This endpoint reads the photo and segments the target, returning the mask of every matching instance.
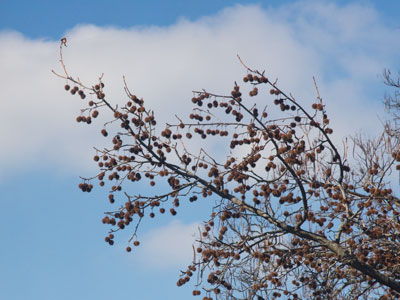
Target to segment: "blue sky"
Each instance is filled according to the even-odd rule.
[[[114,2],[105,0],[97,1],[80,1],[76,0],[66,1],[19,1],[3,0],[1,4],[0,21],[0,28],[16,30],[23,33],[32,38],[57,38],[65,31],[80,23],[93,24],[101,26],[108,25],[122,27],[127,27],[137,25],[158,25],[162,26],[174,24],[181,17],[193,20],[205,15],[211,15],[225,7],[237,4],[259,4],[266,8],[294,2],[286,0],[252,1],[219,0],[211,1],[160,1],[156,0],[140,1],[121,0]],[[377,11],[383,15],[387,22],[395,25],[397,21],[397,13],[400,9],[400,2],[395,0],[378,1],[367,1],[351,1],[363,5],[372,5]],[[341,5],[345,4],[350,1],[336,0],[331,2]]]
[[[64,82],[50,73],[51,68],[59,71],[58,58],[59,39],[66,34],[69,46],[65,51],[65,59],[70,72],[91,83],[104,71],[106,85],[117,104],[123,96],[121,77],[125,74],[132,89],[145,98],[164,122],[172,119],[174,114],[188,115],[191,90],[205,88],[220,93],[228,93],[234,80],[240,80],[244,71],[235,57],[238,52],[251,67],[264,69],[297,97],[306,101],[315,97],[312,76],[316,76],[321,92],[332,118],[338,143],[347,135],[361,130],[368,134],[376,133],[384,116],[382,101],[385,90],[381,75],[384,68],[400,71],[400,42],[399,1],[213,1],[0,1],[0,101],[2,108],[0,112],[0,206],[3,213],[0,219],[0,299],[106,299],[124,297],[146,300],[157,299],[189,299],[192,286],[177,288],[175,284],[180,270],[190,263],[192,234],[196,233],[197,224],[208,217],[209,203],[197,203],[196,207],[185,205],[175,218],[164,216],[156,222],[144,222],[140,234],[143,245],[128,255],[124,250],[130,237],[128,233],[117,236],[115,247],[109,247],[103,240],[108,230],[101,222],[103,212],[113,208],[107,203],[105,190],[96,189],[90,194],[80,192],[77,187],[81,176],[93,174],[93,146],[104,143],[95,126],[82,128],[73,122],[81,106],[63,91]],[[157,78],[156,84],[148,78]]]

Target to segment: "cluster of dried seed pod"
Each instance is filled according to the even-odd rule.
[[[85,99],[86,97],[86,95],[83,90],[79,89],[79,87],[78,86],[74,86],[71,90],[70,88],[70,85],[66,84],[64,87],[65,90],[68,91],[70,90],[70,93],[73,95],[75,95],[77,92],[78,94],[81,98],[81,99]]]
[[[93,186],[94,185],[85,183],[81,183],[80,182],[79,187],[83,192],[91,192],[91,191],[93,187]]]

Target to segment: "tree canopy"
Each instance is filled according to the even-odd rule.
[[[102,221],[111,227],[105,241],[111,245],[120,230],[132,230],[132,239],[126,249],[129,253],[140,241],[136,239],[142,218],[153,218],[157,222],[157,215],[167,213],[177,215],[182,201],[195,202],[200,199],[209,203],[210,218],[204,222],[194,250],[195,256],[177,280],[178,287],[193,281],[193,296],[201,295],[203,300],[220,299],[398,299],[400,295],[400,201],[391,186],[394,170],[399,169],[400,151],[397,126],[389,123],[382,129],[382,134],[372,140],[358,135],[339,148],[333,140],[334,128],[315,82],[316,98],[310,108],[283,89],[264,72],[255,70],[243,64],[245,75],[241,82],[235,82],[228,95],[219,95],[206,90],[194,91],[191,100],[194,107],[187,117],[178,116],[176,124],[161,124],[156,121],[158,112],[147,106],[142,98],[131,92],[125,80],[126,104],[121,107],[115,106],[102,78],[92,84],[83,83],[68,72],[61,53],[66,42],[62,41],[60,48],[60,61],[64,72],[55,74],[66,81],[65,90],[88,101],[75,121],[98,126],[102,135],[110,142],[110,147],[97,150],[93,158],[100,170],[92,178],[84,178],[79,187],[83,192],[90,192],[96,183],[103,188],[108,180],[113,185],[107,193],[109,202],[114,205],[114,210],[106,213]],[[148,195],[130,194],[124,188],[130,185],[149,185]],[[398,97],[387,97],[387,105],[394,113],[398,108]],[[99,113],[108,114],[109,121],[100,125],[94,122]],[[386,83],[399,89],[398,81],[393,80],[390,73],[386,72]],[[242,94],[242,85],[251,86],[251,92]],[[218,147],[210,147],[217,142]]]

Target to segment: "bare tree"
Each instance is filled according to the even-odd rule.
[[[112,112],[112,119],[101,128],[101,134],[112,141],[111,148],[99,149],[94,157],[100,170],[94,177],[84,179],[79,186],[82,191],[90,192],[96,179],[102,187],[108,179],[113,185],[108,194],[108,200],[116,206],[115,211],[107,212],[102,222],[111,226],[106,242],[113,245],[115,233],[131,227],[133,245],[138,246],[137,231],[142,218],[154,218],[167,211],[176,216],[181,201],[194,202],[201,197],[210,202],[210,219],[204,222],[198,242],[194,247],[195,257],[187,270],[183,271],[177,283],[179,287],[191,280],[195,281],[194,295],[202,295],[204,300],[217,299],[398,299],[400,294],[400,200],[390,187],[390,175],[400,160],[399,140],[390,136],[386,130],[377,139],[367,140],[360,136],[352,139],[352,144],[340,149],[333,143],[329,117],[316,86],[316,101],[309,110],[290,94],[282,90],[262,72],[249,68],[239,59],[247,73],[242,83],[251,86],[250,94],[242,95],[239,83],[234,83],[231,95],[217,95],[207,91],[194,91],[192,101],[195,107],[186,120],[182,118],[175,124],[157,124],[155,113],[145,106],[145,102],[130,91],[124,79],[127,101],[123,107],[115,107],[106,93],[102,78],[93,85],[86,85],[68,74],[62,56],[63,44],[60,44],[60,57],[63,73],[53,73],[67,81],[64,89],[85,99],[89,95],[88,105],[77,118],[78,122],[90,124],[102,109]],[[153,193],[142,195],[124,193],[125,187],[133,184],[154,186]],[[206,146],[217,141],[225,145],[217,153],[208,151]],[[191,149],[191,141],[202,140],[203,148]],[[109,133],[116,122],[121,128]],[[352,159],[348,158],[348,149],[352,149]],[[221,160],[221,151],[226,151]]]

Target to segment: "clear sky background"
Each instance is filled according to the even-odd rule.
[[[60,37],[67,36],[69,45],[64,54],[70,73],[91,84],[104,72],[108,91],[117,104],[123,100],[122,75],[126,75],[130,87],[147,101],[161,120],[170,121],[175,114],[186,115],[190,112],[191,90],[204,88],[217,93],[229,93],[233,82],[242,78],[245,72],[235,57],[238,53],[252,68],[266,70],[267,77],[278,78],[280,85],[293,93],[296,98],[309,104],[315,97],[312,76],[317,78],[321,94],[331,115],[336,141],[340,144],[344,136],[361,131],[370,135],[378,133],[385,115],[382,103],[384,92],[391,92],[382,83],[382,70],[389,68],[396,72],[400,69],[400,2],[396,0],[378,1],[207,1],[12,1],[0,0],[0,212],[0,299],[89,299],[113,299],[121,297],[145,300],[160,299],[189,299],[192,286],[177,288],[176,283],[179,273],[191,260],[191,245],[199,223],[208,218],[210,203],[185,204],[176,217],[164,216],[153,222],[145,222],[140,231],[141,246],[130,253],[124,252],[129,236],[129,232],[117,236],[115,245],[111,247],[103,241],[108,228],[100,223],[104,212],[113,208],[107,201],[106,191],[96,188],[89,194],[78,191],[79,176],[94,175],[93,146],[101,146],[104,142],[99,133],[100,121],[89,127],[81,126],[74,121],[83,103],[63,91],[64,81],[51,74],[51,68],[61,72],[58,60]],[[136,186],[134,191],[145,192],[144,187]]]

